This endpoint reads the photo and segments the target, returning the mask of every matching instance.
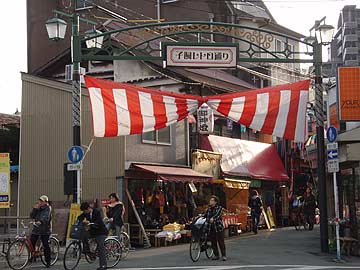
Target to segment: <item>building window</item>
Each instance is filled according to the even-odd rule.
[[[275,51],[277,52],[277,56],[281,58],[285,57],[284,56],[281,52],[283,51],[283,44],[281,40],[277,40],[276,38],[275,43]]]
[[[93,6],[92,0],[76,0],[76,3],[75,10],[79,10],[92,8]]]
[[[164,145],[171,145],[171,130],[170,126],[169,126],[162,129],[154,131],[148,132],[142,134],[142,142],[145,143],[155,144]]]

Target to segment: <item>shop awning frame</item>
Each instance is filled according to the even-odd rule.
[[[236,179],[232,178],[223,178],[225,179],[221,179],[213,180],[213,183],[219,184],[223,184],[225,188],[240,189],[249,189],[250,187],[251,181],[245,180]]]
[[[200,173],[193,170],[189,167],[177,166],[173,166],[142,164],[135,164],[133,163],[130,167],[125,173],[125,177],[129,179],[143,179],[161,181],[175,182],[186,183],[196,182],[209,183],[212,181],[212,176]]]

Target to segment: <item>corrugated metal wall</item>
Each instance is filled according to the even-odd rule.
[[[21,141],[20,174],[20,214],[28,214],[35,200],[42,194],[47,194],[52,201],[63,201],[67,198],[63,194],[63,165],[67,160],[67,150],[72,144],[71,103],[71,86],[67,84],[43,79],[26,74],[22,74],[23,86],[22,93]],[[96,198],[105,198],[111,192],[116,192],[116,176],[124,176],[124,153],[125,137],[98,139],[97,137],[84,161],[82,180],[83,199],[88,200]],[[82,145],[89,145],[92,135],[92,129],[90,103],[88,97],[83,95],[82,102]]]

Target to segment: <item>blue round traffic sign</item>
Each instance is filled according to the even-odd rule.
[[[83,149],[79,146],[71,146],[68,151],[68,160],[72,163],[77,163],[81,161],[83,159],[84,155]]]
[[[327,140],[332,143],[333,142],[335,142],[337,138],[337,129],[335,127],[331,126],[327,129],[326,134]]]

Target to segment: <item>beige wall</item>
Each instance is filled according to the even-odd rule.
[[[48,80],[26,74],[22,74],[23,87],[22,92],[22,107],[20,149],[20,214],[27,214],[35,200],[42,194],[47,194],[52,201],[63,201],[67,198],[63,194],[63,165],[67,160],[67,150],[72,144],[71,105],[71,86],[67,84]],[[97,138],[94,142],[84,161],[82,181],[83,194],[82,199],[105,198],[111,192],[116,191],[116,177],[124,175],[124,150],[125,140],[123,136],[114,138]],[[92,135],[92,129],[90,103],[85,90],[83,91],[82,108],[82,145],[89,145]]]

